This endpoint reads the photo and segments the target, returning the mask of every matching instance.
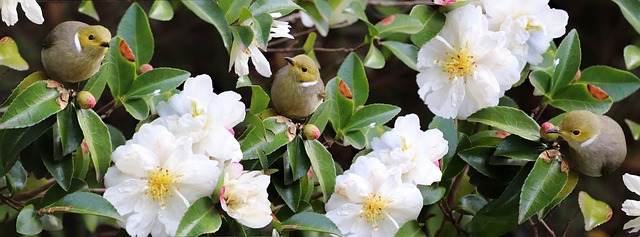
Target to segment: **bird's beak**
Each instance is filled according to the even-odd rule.
[[[559,130],[560,129],[556,126],[557,127],[554,127],[546,131],[546,133],[560,133]]]
[[[293,66],[294,63],[293,58],[289,57],[285,57],[284,59],[291,65]]]
[[[109,42],[102,42],[100,45],[100,46],[108,48],[110,47]]]

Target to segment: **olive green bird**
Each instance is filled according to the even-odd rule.
[[[307,55],[301,54],[292,58],[286,57],[285,60],[289,63],[276,73],[271,90],[271,100],[277,111],[282,115],[291,118],[302,119],[312,114],[322,102],[325,95],[324,83],[321,78],[318,68],[314,60]]]
[[[90,25],[76,21],[66,21],[56,26],[44,39],[41,54],[42,62],[46,72],[50,79],[66,82],[79,82],[88,79],[97,72],[104,57],[108,50],[111,34],[107,28],[99,25]]]
[[[583,110],[570,111],[559,125],[547,131],[547,133],[557,133],[568,143],[569,147],[568,161],[571,168],[574,168],[586,175],[594,177],[599,177],[614,172],[622,163],[626,156],[626,146],[625,137],[622,129],[619,124],[609,117],[604,115],[597,115],[591,112]]]

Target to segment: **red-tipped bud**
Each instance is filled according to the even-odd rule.
[[[550,142],[555,141],[558,139],[559,135],[558,133],[549,133],[547,132],[555,127],[552,123],[546,122],[542,124],[540,128],[540,136],[543,140],[548,141]]]
[[[86,109],[92,109],[96,104],[96,100],[94,96],[91,93],[87,91],[81,91],[77,94],[76,98],[76,102],[81,108]]]
[[[309,140],[315,140],[319,138],[321,134],[319,130],[315,125],[311,124],[306,124],[303,129],[303,133],[305,138]]]
[[[137,74],[141,74],[145,72],[149,71],[153,69],[153,66],[149,64],[144,64],[140,66],[137,71]]]

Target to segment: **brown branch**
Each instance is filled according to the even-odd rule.
[[[542,225],[552,237],[556,237],[556,235],[554,231],[549,227],[543,219],[538,216],[538,220],[541,225],[542,223]]]
[[[567,221],[567,223],[564,228],[561,235],[559,236],[565,237],[566,235],[566,233],[572,223],[578,214],[579,212],[579,210],[576,210],[572,217]]]
[[[47,183],[41,186],[36,188],[33,190],[28,192],[15,194],[10,197],[11,199],[19,201],[24,200],[30,199],[37,196],[41,193],[45,191],[56,183],[55,179],[49,179]]]
[[[25,206],[23,204],[16,201],[10,198],[3,195],[0,195],[0,199],[6,204],[10,207],[18,211],[23,210],[21,209]]]
[[[100,113],[109,108],[110,107],[112,107],[115,103],[116,102],[114,98],[113,100],[112,100],[108,103],[100,108],[94,111],[99,114]]]
[[[541,116],[541,115],[548,105],[547,103],[541,102],[541,104],[537,107],[533,109],[531,113],[531,117],[536,121],[538,121]]]
[[[317,30],[315,27],[302,31],[291,34],[294,38],[298,38],[316,31]],[[267,47],[269,47],[282,43],[292,40],[288,38],[279,38],[281,39],[274,40],[270,42],[269,43]]]
[[[531,219],[529,219],[529,223],[532,229],[533,235],[534,237],[538,237],[539,236],[538,233],[537,226],[535,222]]]
[[[452,212],[448,205],[446,201],[440,200],[438,203],[439,208],[440,208],[444,215],[454,226],[458,232],[459,233],[463,233],[463,234],[468,236],[468,234],[459,224],[455,219],[452,214]]]
[[[437,5],[432,1],[370,1],[369,0],[368,5],[381,6],[404,6],[423,5]]]
[[[66,212],[74,208],[73,206],[55,206],[57,207],[53,207],[45,209],[41,209],[37,211],[37,215],[40,216],[41,216],[45,214],[52,214],[56,212]]]
[[[314,48],[313,50],[316,52],[341,52],[348,53],[357,51],[365,45],[365,43],[364,43],[352,48],[343,47],[341,48]],[[267,52],[280,52],[284,53],[295,52],[300,52],[304,51],[304,49],[300,47],[295,47],[297,48],[283,48],[267,49]]]

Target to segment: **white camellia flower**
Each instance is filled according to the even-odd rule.
[[[260,171],[243,171],[243,166],[239,163],[235,162],[230,164],[225,168],[224,175],[224,182],[220,198],[222,209],[226,211],[228,215],[235,219],[241,224],[251,228],[261,228],[266,226],[272,221],[272,212],[270,208],[271,203],[268,199],[268,195],[267,188],[270,182],[270,177],[261,173]]]
[[[372,142],[373,152],[367,156],[377,157],[390,169],[397,168],[402,171],[402,181],[408,183],[426,185],[430,185],[434,182],[441,181],[442,173],[437,164],[442,157],[448,152],[448,142],[444,139],[441,131],[437,129],[432,129],[425,131],[420,130],[420,124],[419,117],[413,113],[409,115],[397,118],[393,129],[385,133],[379,138],[374,138]]]
[[[140,129],[126,144],[119,147],[113,152],[112,157],[115,166],[109,168],[104,179],[106,189],[104,195],[107,200],[112,203],[123,219],[119,224],[132,236],[166,236],[175,235],[179,222],[192,202],[202,197],[211,195],[215,188],[220,172],[217,161],[211,160],[207,156],[191,153],[191,139],[187,137],[176,137],[163,126],[145,124]]]
[[[635,216],[636,218],[628,222],[624,225],[623,229],[632,229],[628,232],[633,233],[640,231],[640,217],[637,216],[640,216],[640,201],[632,200],[625,200],[622,206],[622,210],[629,216]],[[640,176],[633,175],[626,173],[622,177],[625,185],[629,190],[639,195],[640,195]]]
[[[229,91],[218,94],[213,93],[212,81],[209,76],[204,74],[189,79],[185,82],[183,91],[173,96],[166,102],[160,102],[157,108],[160,117],[152,122],[152,124],[163,125],[178,137],[183,136],[192,138],[193,142],[192,148],[194,153],[207,155],[219,161],[222,167],[227,160],[238,161],[242,158],[242,152],[239,144],[232,133],[233,127],[245,119],[245,105],[240,101],[241,96],[235,92]]]
[[[565,34],[565,30],[568,20],[568,15],[565,11],[557,9],[551,9],[548,4],[549,0],[512,0],[508,1],[492,0],[483,0],[483,4],[489,24],[490,30],[506,32],[507,38],[507,46],[518,59],[522,69],[527,62],[533,65],[539,64],[543,59],[542,54],[547,51],[552,39],[557,38]]]
[[[34,23],[38,24],[42,24],[44,21],[41,8],[35,0],[0,0],[0,8],[2,15],[2,21],[6,23],[8,27],[9,26],[13,26],[18,20],[17,6],[20,2],[20,4],[27,18]]]
[[[358,158],[344,174],[337,176],[336,181],[335,191],[326,204],[326,216],[333,221],[345,236],[393,236],[404,223],[417,218],[423,203],[421,193],[415,185],[408,183],[402,183],[399,169],[389,169],[376,158],[364,156]]]
[[[520,78],[520,71],[517,60],[505,46],[506,37],[504,32],[495,32],[489,31],[486,17],[482,13],[482,8],[471,5],[466,5],[450,12],[446,15],[447,19],[443,28],[439,34],[420,48],[417,62],[420,72],[417,76],[417,82],[420,88],[418,93],[428,107],[435,115],[446,118],[452,118],[465,119],[470,115],[483,108],[497,105],[500,97]]]

